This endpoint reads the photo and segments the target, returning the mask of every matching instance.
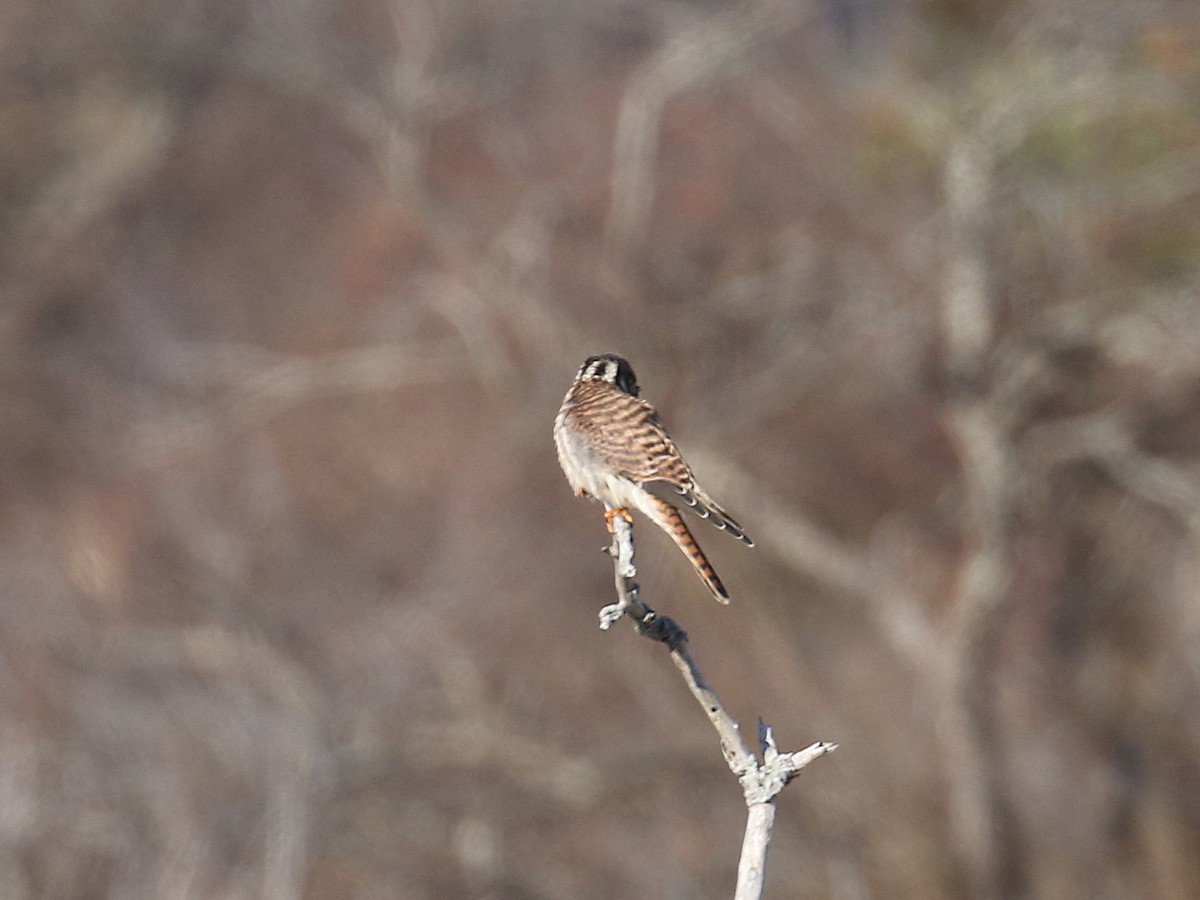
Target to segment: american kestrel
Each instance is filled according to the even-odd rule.
[[[728,603],[729,594],[689,530],[676,507],[651,491],[664,488],[668,498],[674,492],[697,514],[751,547],[753,543],[741,526],[697,485],[690,469],[673,442],[652,405],[640,397],[636,377],[628,361],[615,354],[602,354],[585,359],[555,419],[554,434],[558,459],[570,485],[578,496],[589,496],[606,504],[611,525],[612,515],[628,515],[628,509],[638,509],[673,539],[719,602]]]

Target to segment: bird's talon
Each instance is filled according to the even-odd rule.
[[[618,517],[622,518],[631,525],[633,524],[633,519],[631,514],[627,508],[620,508],[605,509],[606,526],[609,533],[612,534],[615,530],[613,524],[614,518]]]

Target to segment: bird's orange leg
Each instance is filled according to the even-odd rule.
[[[631,526],[634,522],[631,514],[628,509],[623,508],[605,509],[606,527],[610,534],[614,533],[613,519],[617,517],[624,518]]]

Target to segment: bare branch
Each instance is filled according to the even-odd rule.
[[[760,761],[746,746],[742,739],[739,726],[705,678],[690,652],[686,633],[671,619],[658,615],[639,600],[634,553],[632,522],[623,515],[610,516],[613,538],[607,551],[613,558],[618,602],[603,609],[600,614],[601,628],[608,629],[625,614],[632,618],[639,633],[665,644],[670,648],[672,660],[717,732],[727,765],[741,784],[748,809],[748,820],[740,859],[735,900],[756,900],[762,895],[766,856],[772,832],[775,813],[774,800],[787,784],[812,761],[836,749],[836,743],[819,741],[800,751],[784,753],[778,751],[771,729],[759,720]]]

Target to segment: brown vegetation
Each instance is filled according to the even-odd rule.
[[[558,0],[540,2],[8,0],[0,19],[0,895],[6,898],[717,898],[731,895],[744,810],[708,727],[666,657],[625,629],[598,632],[595,614],[614,597],[599,510],[571,497],[554,459],[549,426],[577,365],[590,352],[626,354],[700,477],[757,539],[754,552],[698,530],[735,602],[718,608],[662,535],[638,531],[643,599],[684,624],[712,682],[743,724],[763,715],[788,749],[829,738],[841,746],[782,795],[767,877],[768,898],[1193,898],[1200,895],[1200,29],[1187,0],[977,2]]]

